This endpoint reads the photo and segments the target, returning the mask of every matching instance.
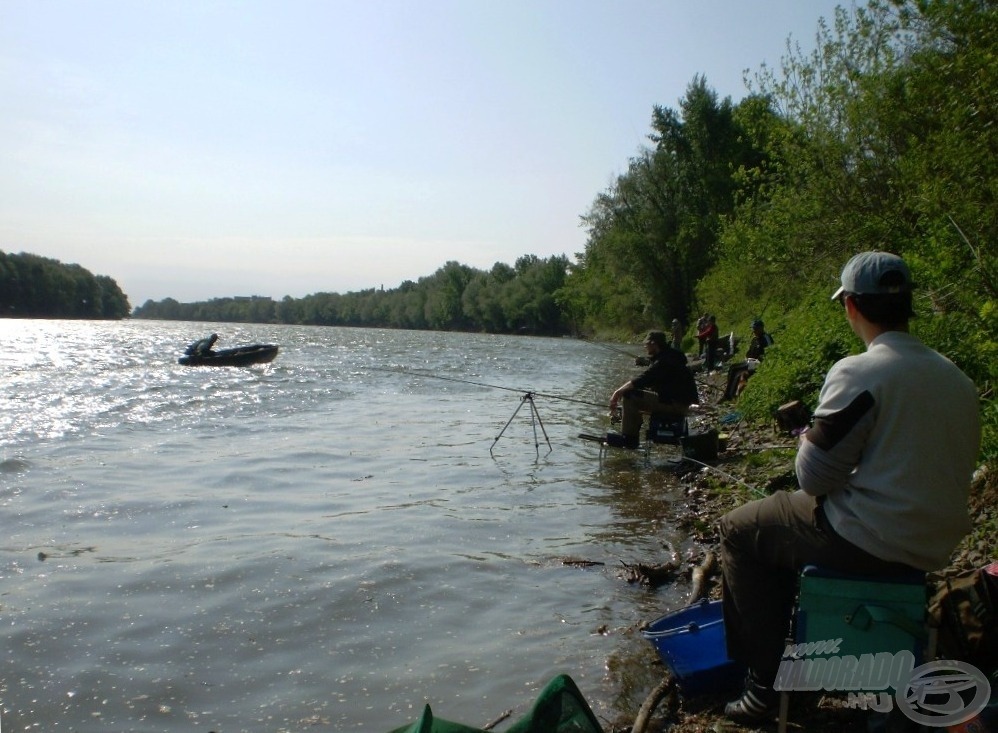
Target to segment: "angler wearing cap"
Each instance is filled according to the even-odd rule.
[[[720,400],[732,400],[737,398],[741,393],[750,377],[764,356],[765,349],[772,345],[774,341],[771,335],[765,331],[765,327],[761,319],[754,319],[751,324],[752,338],[746,353],[746,360],[729,366],[726,382],[726,389]]]
[[[644,413],[663,413],[682,416],[687,414],[689,406],[698,401],[698,397],[695,379],[687,364],[685,354],[671,347],[663,331],[650,331],[644,342],[650,364],[643,373],[620,386],[611,396],[609,405],[612,413],[616,410],[618,403],[622,405],[621,434],[607,433],[605,442],[613,447],[638,448]]]
[[[980,446],[979,401],[976,386],[950,361],[908,333],[912,309],[912,284],[908,267],[899,256],[881,252],[864,252],[850,259],[841,273],[841,286],[835,294],[854,333],[866,344],[866,352],[841,359],[827,373],[812,426],[801,436],[795,467],[801,490],[777,492],[767,498],[746,503],[720,518],[724,621],[729,656],[750,668],[744,693],[725,707],[727,717],[752,724],[775,715],[778,699],[773,685],[789,627],[799,570],[809,563],[848,573],[883,576],[911,570],[930,571],[945,567],[954,548],[970,529],[967,497]]]
[[[764,323],[760,319],[756,319],[751,322],[752,338],[746,353],[746,357],[750,359],[763,360],[765,349],[774,343],[772,336],[765,331]]]

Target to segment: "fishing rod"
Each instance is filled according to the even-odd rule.
[[[628,351],[601,342],[587,341],[587,343],[604,348],[637,360],[642,358]],[[695,381],[700,385],[719,392],[724,393],[725,389],[699,378],[694,374]]]
[[[569,397],[526,390],[453,377],[450,377],[408,369],[379,367],[368,366],[369,370],[380,371],[441,380],[507,391],[544,398],[603,408],[605,404]]]
[[[522,394],[520,403],[494,440],[490,447],[490,455],[498,441],[515,418],[524,404],[529,404],[531,421],[534,433],[535,448],[539,456],[539,442],[537,434],[538,424],[551,453],[553,449],[534,400],[534,396],[592,406],[603,407],[603,405],[585,400],[563,396],[523,390],[509,387],[470,380],[404,369],[395,369],[383,367],[367,367],[375,371],[382,371],[441,380],[488,388],[517,392]]]
[[[706,463],[684,455],[683,460],[689,461],[713,470],[733,481],[747,488],[754,493],[764,498],[768,495],[763,491],[751,485],[739,478],[710,464]]]
[[[592,344],[629,357],[635,359],[640,358],[639,356],[621,348],[612,346],[603,342],[587,341],[586,343]]]

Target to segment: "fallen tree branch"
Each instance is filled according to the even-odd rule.
[[[632,726],[631,733],[643,733],[652,715],[663,698],[673,689],[675,681],[671,674],[667,673],[663,681],[653,689],[642,705],[636,717]]]
[[[509,718],[512,714],[514,710],[510,709],[504,712],[496,719],[483,726],[482,730],[487,731],[492,730],[495,726]]]
[[[632,565],[620,561],[626,572],[625,577],[628,583],[636,583],[653,587],[657,587],[673,580],[678,566],[672,562],[651,566],[639,563]]]

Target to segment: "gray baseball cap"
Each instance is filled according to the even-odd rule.
[[[903,259],[896,255],[884,252],[871,251],[857,254],[847,262],[841,273],[841,287],[832,295],[832,300],[838,299],[843,293],[868,294],[885,294],[909,292],[912,290],[912,283],[909,269]]]

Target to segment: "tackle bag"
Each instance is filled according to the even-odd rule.
[[[947,577],[938,584],[929,604],[929,621],[938,631],[938,658],[955,660],[970,663],[988,675],[998,669],[998,562],[988,566],[961,573],[953,577]]]
[[[573,680],[567,675],[562,674],[551,680],[542,691],[529,712],[504,731],[504,733],[603,733],[601,726]],[[483,733],[484,729],[434,717],[429,705],[426,705],[420,718],[407,726],[395,729],[390,733]]]

